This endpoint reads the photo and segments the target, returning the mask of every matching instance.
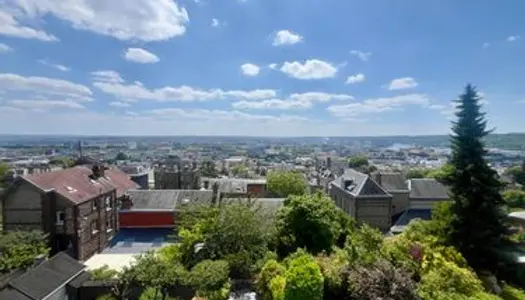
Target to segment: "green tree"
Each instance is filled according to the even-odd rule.
[[[265,256],[267,252],[267,246],[272,233],[272,220],[259,208],[250,203],[223,203],[220,208],[203,206],[190,207],[181,213],[181,222],[182,228],[179,235],[183,241],[179,246],[181,252],[180,256],[183,263],[190,268],[200,261],[208,259],[219,259],[228,261],[231,270],[230,277],[238,279],[250,279],[257,270],[255,268],[257,261]]]
[[[58,165],[63,167],[64,168],[69,168],[74,166],[75,165],[75,161],[73,158],[69,157],[56,157],[51,160],[50,161],[49,163],[53,165]]]
[[[104,266],[89,271],[93,280],[105,281],[114,279],[118,277],[119,272],[109,268],[106,264]]]
[[[282,256],[295,251],[298,248],[306,248],[311,254],[316,254],[322,251],[331,252],[332,248],[340,237],[343,230],[341,226],[341,216],[332,200],[325,195],[319,193],[315,195],[292,196],[287,199],[284,206],[278,211],[277,218],[277,245],[278,253]]]
[[[515,167],[508,168],[505,172],[505,174],[509,175],[514,181],[514,182],[518,183],[522,185],[525,185],[525,172],[522,167],[523,166],[513,166]]]
[[[520,190],[516,189],[508,189],[510,190],[505,190],[503,193],[503,198],[508,207],[513,208],[525,208],[525,191]]]
[[[0,188],[6,186],[5,178],[9,170],[9,166],[8,165],[4,163],[0,163]]]
[[[202,163],[200,169],[201,176],[206,177],[216,178],[219,174],[213,161],[206,161]]]
[[[452,163],[455,170],[451,177],[451,189],[454,202],[452,209],[455,215],[451,223],[451,230],[450,241],[464,256],[473,268],[477,270],[487,270],[492,271],[497,268],[498,260],[494,250],[499,247],[507,231],[504,221],[505,215],[502,209],[504,201],[500,193],[501,185],[496,173],[487,163],[484,157],[486,153],[484,147],[483,140],[489,133],[486,128],[486,122],[479,103],[480,98],[473,86],[467,85],[464,92],[456,102],[458,110],[456,113],[457,119],[453,124],[451,141],[452,145]]]
[[[415,169],[409,169],[406,173],[405,175],[407,179],[424,178],[425,178],[427,174],[429,171],[425,169],[417,168],[413,168]]]
[[[268,191],[276,195],[276,196],[285,198],[291,195],[302,195],[306,193],[306,184],[305,179],[302,174],[297,172],[287,171],[273,171],[267,174],[267,185]]]
[[[124,154],[126,153],[120,152],[115,156],[115,160],[118,161],[123,160],[127,160],[129,159],[128,155]]]
[[[440,167],[440,168],[428,171],[426,175],[427,178],[433,178],[440,182],[444,184],[450,184],[450,180],[451,181],[455,171],[455,167],[453,164],[447,163]]]
[[[320,269],[315,260],[311,255],[304,253],[298,255],[294,255],[293,259],[290,261],[285,277],[286,285],[285,283],[284,298],[286,300],[301,300],[306,299],[315,300],[319,300],[323,299],[324,280]]]
[[[0,234],[0,274],[9,272],[15,269],[20,268],[24,269],[32,266],[36,257],[40,255],[44,255],[47,256],[49,251],[47,241],[47,236],[41,232],[37,231],[8,231]]]
[[[351,168],[358,169],[362,167],[370,165],[368,160],[365,156],[361,155],[358,156],[350,157],[348,160],[348,167]]]
[[[206,260],[199,263],[193,267],[189,275],[189,283],[194,288],[198,297],[204,297],[209,300],[224,300],[228,299],[230,290],[230,284],[228,276],[229,272],[228,262],[219,260],[215,261],[210,260]]]
[[[249,168],[243,165],[235,165],[231,170],[232,173],[234,177],[243,178],[250,178],[250,173]]]
[[[165,300],[168,295],[168,288],[182,284],[187,276],[187,272],[182,265],[175,262],[170,262],[163,260],[153,252],[146,252],[138,257],[132,268],[132,272],[134,272],[135,277],[135,281],[145,288],[154,288],[155,292],[153,297],[147,299],[154,299]]]

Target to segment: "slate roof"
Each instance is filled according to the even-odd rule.
[[[212,202],[213,198],[213,191],[209,190],[131,190],[127,192],[131,196],[131,200],[133,204],[131,210],[150,209],[175,210],[184,199],[188,199],[191,202]]]
[[[386,191],[367,175],[352,169],[346,169],[344,174],[332,181],[331,184],[345,190],[349,193],[354,196],[390,196]],[[342,185],[345,180],[352,183],[346,188]]]
[[[409,179],[408,183],[410,190],[409,197],[415,199],[419,198],[424,199],[438,199],[442,200],[445,199],[449,199],[448,193],[448,189],[442,184],[435,179],[427,178],[423,178],[421,179]]]
[[[399,218],[396,222],[392,227],[390,231],[393,233],[401,233],[408,224],[413,220],[417,219],[426,220],[430,220],[431,218],[431,209],[407,209]]]
[[[377,172],[372,174],[372,177],[375,179],[377,175],[380,179],[375,181],[380,184],[386,191],[408,191],[408,187],[406,181],[406,179],[404,175],[400,173],[391,173]]]
[[[201,178],[201,182],[208,181],[209,185],[208,189],[212,189],[212,186],[216,181],[219,185],[219,192],[225,194],[240,194],[247,193],[247,186],[250,184],[266,184],[266,179],[256,179],[234,178]]]
[[[138,188],[138,185],[130,179],[128,175],[116,168],[105,170],[105,176],[94,180],[89,177],[93,174],[91,169],[85,166],[76,166],[76,167],[55,171],[30,175],[21,178],[45,192],[53,190],[60,195],[69,200],[75,203],[81,203],[102,194],[110,192],[115,189],[117,190],[117,197],[121,197],[128,189]]]
[[[85,266],[66,254],[61,252],[34,268],[29,270],[24,274],[16,278],[9,283],[10,292],[14,298],[4,298],[3,293],[1,299],[27,299],[40,300],[45,298],[52,292],[72,280],[84,270]],[[26,298],[20,297],[15,297],[16,293],[13,289],[27,296]]]

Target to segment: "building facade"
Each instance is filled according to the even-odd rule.
[[[76,167],[53,172],[20,177],[5,194],[3,200],[3,222],[4,230],[41,230],[49,236],[51,254],[61,251],[66,251],[75,258],[82,261],[103,250],[114,235],[118,230],[118,214],[119,202],[126,197],[125,193],[127,189],[137,188],[136,184],[124,173],[117,169],[106,169],[96,166],[91,169],[85,166]]]

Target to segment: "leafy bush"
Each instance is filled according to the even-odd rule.
[[[318,300],[323,299],[323,288],[324,284],[322,275],[319,267],[312,256],[305,254],[303,254],[296,257],[289,262],[289,267],[285,275],[286,283],[284,297],[285,300],[304,300],[302,299]]]
[[[393,300],[414,300],[418,299],[415,282],[411,279],[409,274],[400,269],[395,268],[392,264],[385,260],[379,260],[367,266],[358,266],[349,272],[349,280],[350,284],[349,291],[355,299],[366,300],[386,299]]]
[[[375,262],[379,258],[379,254],[384,238],[380,231],[371,227],[364,223],[360,228],[347,238],[345,248],[350,262],[358,264],[367,264]]]
[[[284,300],[285,294],[286,280],[283,276],[279,275],[270,280],[269,287],[271,294],[272,300]]]
[[[256,288],[261,296],[263,300],[269,300],[273,299],[271,286],[271,280],[279,276],[283,276],[286,270],[282,265],[275,260],[269,260],[263,267],[256,281]]]
[[[115,278],[119,275],[118,271],[111,269],[106,265],[103,266],[99,268],[90,270],[89,273],[90,273],[93,280],[107,281]]]
[[[504,285],[502,293],[500,296],[505,300],[525,300],[525,293],[524,291],[511,286],[512,285]]]
[[[324,279],[324,299],[343,299],[348,290],[346,277],[345,279],[343,273],[348,264],[346,253],[343,250],[337,249],[330,255],[321,255],[316,257],[316,261],[319,266]]]
[[[215,299],[213,300],[227,299],[229,295],[230,285],[228,276],[229,272],[229,267],[227,262],[218,260],[217,261],[205,260],[194,266],[190,272],[189,277],[189,283],[196,290],[197,296],[204,297],[210,300]]]
[[[151,288],[146,288],[141,294],[139,298],[139,300],[174,300],[176,299],[168,296],[163,296],[159,293],[158,289],[153,288],[149,287]]]
[[[36,257],[40,255],[48,256],[47,236],[39,231],[11,231],[0,233],[0,274],[5,273],[18,268],[24,269],[32,266]]]
[[[101,296],[100,296],[95,299],[97,300],[117,300],[117,298],[110,294],[106,294]]]
[[[418,289],[418,294],[425,299],[433,299],[439,296],[437,293],[442,293],[459,294],[471,297],[472,296],[483,291],[482,283],[473,272],[466,268],[459,267],[458,265],[453,262],[442,260],[441,262],[433,264],[422,277]]]
[[[341,232],[340,217],[338,213],[338,209],[330,198],[321,194],[316,195],[294,196],[290,197],[285,205],[278,212],[277,218],[278,252],[281,257],[293,252],[298,248],[305,248],[314,255],[323,251],[331,252],[334,244],[339,237]]]

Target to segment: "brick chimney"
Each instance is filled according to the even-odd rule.
[[[93,176],[93,177],[95,180],[101,177],[105,177],[104,176],[105,167],[99,164],[94,164],[92,168]]]

